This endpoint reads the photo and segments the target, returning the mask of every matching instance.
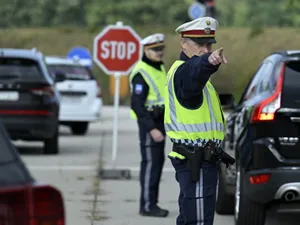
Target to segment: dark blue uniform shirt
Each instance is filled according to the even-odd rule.
[[[207,53],[200,56],[194,56],[190,58],[185,54],[182,51],[180,55],[180,59],[186,62],[178,67],[174,75],[174,87],[176,96],[178,100],[181,105],[188,109],[195,109],[199,108],[202,104],[203,98],[202,91],[208,80],[210,79],[211,75],[217,71],[219,67],[219,65],[216,66],[209,63],[208,58],[211,53]]]

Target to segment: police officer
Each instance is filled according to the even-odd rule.
[[[181,34],[181,43],[182,51],[180,55],[180,60],[175,61],[168,72],[167,78],[168,82],[165,88],[165,116],[164,120],[166,132],[173,143],[173,150],[168,154],[176,173],[176,179],[180,185],[180,190],[178,202],[179,206],[179,215],[177,218],[177,225],[199,225],[212,225],[214,218],[215,200],[218,172],[217,165],[217,161],[212,158],[207,161],[203,159],[207,152],[213,155],[220,145],[224,137],[224,118],[218,95],[210,81],[211,75],[217,71],[220,64],[227,63],[226,58],[224,57],[222,48],[212,52],[212,44],[216,43],[215,34],[218,23],[216,20],[210,17],[202,17],[179,26],[175,31]]]
[[[144,54],[142,60],[136,64],[130,76],[131,98],[131,117],[137,120],[139,131],[141,157],[140,170],[140,183],[141,187],[140,200],[140,215],[144,216],[165,217],[168,215],[168,211],[160,208],[158,205],[159,187],[160,180],[165,158],[164,150],[165,144],[164,115],[164,101],[163,97],[164,93],[164,87],[166,80],[166,72],[163,61],[164,45],[164,34],[156,33],[145,38],[141,41],[144,47]]]

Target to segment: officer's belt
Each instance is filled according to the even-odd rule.
[[[204,160],[204,147],[194,146],[186,146],[188,145],[174,143],[173,146],[173,151],[182,155],[187,159],[186,164],[187,162],[187,166],[191,171],[191,179],[195,182],[197,182],[199,180],[200,174],[200,169]]]
[[[199,151],[204,151],[204,147],[197,146],[185,145],[186,144],[173,143],[173,151],[177,152],[178,149],[180,152],[180,149],[184,149],[190,152]],[[181,153],[178,152],[180,155]]]
[[[233,165],[235,163],[235,159],[229,155],[225,152],[212,141],[211,140],[206,143],[204,147],[192,146],[187,146],[182,144],[178,144],[174,143],[173,147],[173,151],[178,153],[184,156],[187,160],[187,165],[191,170],[192,176],[192,180],[194,181],[198,181],[199,179],[199,174],[203,161],[214,163],[221,161],[228,167],[229,165]]]

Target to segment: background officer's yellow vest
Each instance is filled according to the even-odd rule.
[[[203,104],[197,109],[193,110],[184,108],[178,101],[174,89],[174,75],[177,69],[184,61],[177,60],[170,69],[167,76],[167,81],[164,92],[165,100],[165,109],[164,122],[167,135],[176,142],[182,142],[201,145],[201,141],[209,141],[207,140],[222,141],[224,138],[224,124],[223,117],[224,119],[223,111],[221,107],[218,95],[210,81],[207,82],[203,90]],[[173,152],[168,155],[172,157],[184,158],[183,156]]]
[[[148,108],[152,106],[160,105],[164,105],[164,87],[166,80],[166,73],[163,63],[161,66],[161,71],[158,70],[153,67],[142,61],[139,61],[135,66],[129,77],[130,87],[132,93],[132,81],[135,75],[139,73],[141,74],[149,87],[149,92],[146,100],[145,105]],[[130,114],[132,118],[136,120],[137,116],[131,108]]]

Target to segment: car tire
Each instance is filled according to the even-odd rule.
[[[85,135],[87,133],[88,129],[88,127],[89,123],[87,122],[75,122],[77,123],[73,123],[72,122],[71,127],[72,134],[77,135]]]
[[[52,137],[48,139],[44,140],[44,154],[58,154],[59,152],[59,136],[58,127],[57,130],[53,136],[54,137]]]
[[[220,172],[219,177],[218,189],[218,193],[216,201],[216,212],[221,215],[230,215],[234,214],[234,207],[235,205],[234,196],[228,194],[226,191],[225,175]]]
[[[266,205],[264,204],[258,203],[251,200],[245,195],[244,188],[244,173],[243,169],[238,169],[237,176],[237,183],[235,199],[236,199],[235,204],[235,225],[263,225],[265,224],[266,212]],[[238,202],[237,197],[239,191],[239,203],[236,202]]]

